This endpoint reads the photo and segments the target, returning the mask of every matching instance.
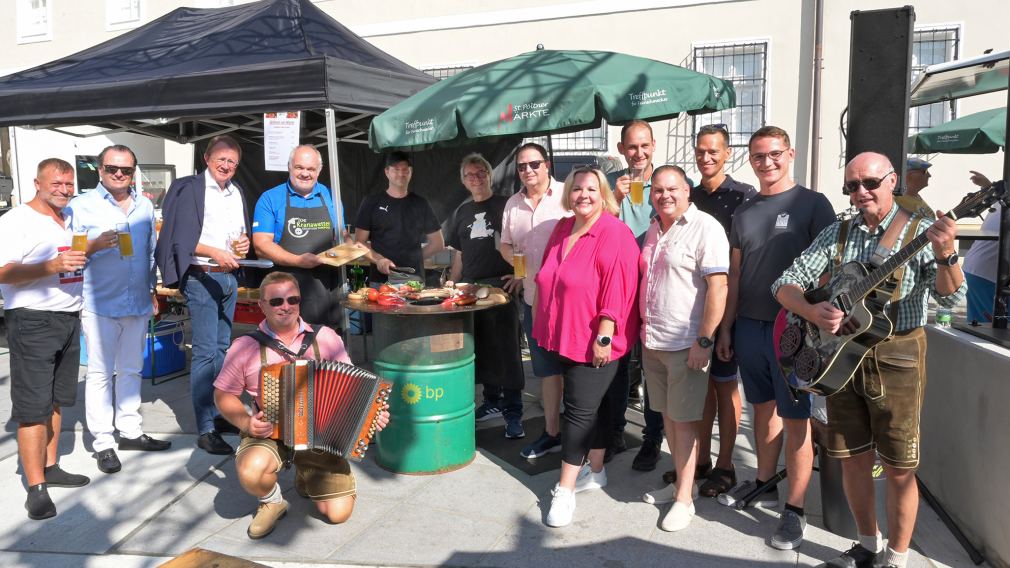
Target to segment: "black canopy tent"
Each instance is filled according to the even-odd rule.
[[[217,134],[229,133],[243,141],[244,157],[238,180],[253,204],[261,191],[285,180],[285,172],[264,172],[262,112],[303,111],[301,142],[316,144],[327,156],[328,170],[320,180],[331,185],[336,202],[343,202],[346,211],[354,212],[363,195],[386,184],[381,172],[381,157],[367,151],[367,130],[372,117],[433,82],[433,78],[369,44],[307,0],[264,0],[254,3],[215,9],[178,8],[142,27],[65,58],[0,78],[0,126],[43,127],[79,137],[65,127],[91,124],[102,129],[98,134],[132,132],[197,145],[197,164],[203,149],[199,143]],[[417,166],[413,190],[435,198],[436,212],[443,217],[466,196],[455,173],[460,149],[443,154],[428,153]],[[479,148],[494,164],[507,154],[515,141]],[[444,191],[450,181],[456,191]]]

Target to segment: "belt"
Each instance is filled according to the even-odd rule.
[[[197,265],[190,265],[189,270],[194,271],[198,271],[208,273],[228,273],[232,272],[232,270],[219,266]]]

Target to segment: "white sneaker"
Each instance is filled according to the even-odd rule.
[[[557,484],[551,493],[552,497],[551,507],[546,518],[546,524],[551,527],[564,527],[571,523],[576,505],[575,493]]]
[[[686,504],[676,501],[660,522],[660,528],[665,531],[672,532],[682,530],[688,527],[695,514],[695,508],[693,502]]]
[[[652,504],[665,504],[675,501],[677,492],[677,488],[675,484],[670,484],[665,487],[660,489],[645,493],[642,498],[645,503]],[[692,483],[692,499],[698,498],[698,484]]]
[[[607,484],[607,477],[605,467],[598,472],[593,472],[590,465],[587,463],[582,467],[576,480],[575,493],[604,488]]]

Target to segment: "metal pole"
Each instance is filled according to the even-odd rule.
[[[996,280],[996,291],[993,310],[993,329],[1006,329],[1008,321],[1008,300],[1010,300],[1010,242],[1007,237],[1010,233],[1010,204],[1004,199],[999,232],[999,249]],[[1005,184],[1010,184],[1010,155],[1007,151],[1008,146],[1004,145],[1003,179]],[[1008,84],[1007,97],[1008,108],[1010,108],[1010,84]],[[1010,113],[1007,113],[1007,132],[1010,132]]]
[[[336,118],[334,109],[326,107],[325,112],[327,151],[329,166],[332,198],[335,209],[338,207],[345,224],[347,220],[345,210],[342,203],[339,173],[338,148],[338,138],[336,132]],[[348,315],[346,309],[340,309],[340,327],[346,336],[348,329]],[[337,242],[342,242],[344,226],[334,228]],[[346,268],[342,266],[340,270],[341,280],[347,282]]]
[[[813,93],[812,114],[811,151],[811,183],[810,187],[816,190],[819,188],[819,163],[820,131],[821,83],[823,58],[822,54],[823,40],[823,0],[817,0],[815,4],[815,35],[814,58]]]

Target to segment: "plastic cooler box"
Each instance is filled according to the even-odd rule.
[[[182,370],[186,366],[185,353],[182,346],[184,339],[184,329],[181,321],[173,321],[165,320],[156,323],[153,336],[149,329],[145,337],[144,346],[144,360],[142,376],[149,379],[162,376]],[[80,338],[80,365],[87,365],[88,355],[83,332]]]

